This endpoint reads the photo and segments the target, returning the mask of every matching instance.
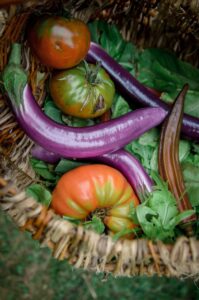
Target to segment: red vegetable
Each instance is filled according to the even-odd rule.
[[[92,165],[82,166],[72,170],[63,175],[57,184],[52,194],[52,208],[59,214],[83,220],[94,214],[100,216],[105,225],[113,232],[118,232],[124,229],[130,229],[136,226],[128,217],[131,203],[135,206],[139,205],[139,201],[130,185],[121,173],[115,169],[105,165]]]
[[[63,17],[57,16],[47,16],[39,19],[34,25],[29,28],[28,35],[28,40],[31,47],[34,52],[41,62],[45,65],[55,68],[59,69],[70,68],[78,64],[86,55],[88,51],[90,43],[90,33],[88,28],[86,24],[79,20],[75,19],[67,19]]]

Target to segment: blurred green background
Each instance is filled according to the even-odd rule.
[[[21,233],[12,222],[4,213],[0,212],[0,300],[20,300],[24,299],[31,300],[74,300],[79,299],[84,300],[97,299],[132,300],[172,299],[191,300],[199,299],[199,283],[194,283],[192,279],[186,280],[180,280],[169,278],[147,277],[121,278],[114,278],[111,276],[104,278],[102,274],[96,274],[81,270],[74,269],[65,262],[59,262],[52,258],[48,249],[40,249],[38,242],[32,240],[28,233]]]

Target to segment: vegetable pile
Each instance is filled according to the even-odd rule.
[[[75,224],[80,224],[99,233],[110,234],[114,239],[125,238],[145,237],[155,240],[171,241],[184,230],[197,234],[197,208],[199,204],[199,170],[199,110],[197,106],[197,96],[199,96],[199,85],[196,79],[199,71],[188,64],[179,60],[172,54],[160,49],[151,49],[139,50],[132,44],[124,41],[117,28],[100,21],[91,22],[88,26],[79,20],[48,16],[39,20],[27,32],[27,38],[31,49],[37,56],[42,64],[52,68],[49,81],[45,83],[47,95],[41,110],[34,98],[28,82],[28,76],[21,64],[21,44],[13,44],[9,61],[2,75],[5,89],[9,97],[12,109],[20,125],[26,133],[35,143],[32,153],[31,163],[42,182],[27,187],[27,193],[48,206],[52,207],[56,212]]]

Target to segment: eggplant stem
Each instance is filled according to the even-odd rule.
[[[9,65],[13,64],[18,65],[22,64],[21,63],[21,44],[15,43],[13,44],[12,45],[11,52],[9,57],[8,64]]]

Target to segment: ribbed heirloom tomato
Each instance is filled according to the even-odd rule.
[[[132,188],[123,175],[117,170],[106,165],[98,164],[93,164],[79,167],[68,172],[61,177],[54,190],[52,196],[52,206],[58,214],[68,216],[77,219],[84,220],[91,214],[99,214],[102,218],[102,220],[111,232],[115,233],[125,229],[130,229],[135,227],[135,225],[129,218],[130,202],[136,207],[139,203],[139,202]]]
[[[54,68],[61,69],[70,68],[78,64],[86,55],[88,51],[90,44],[90,33],[87,25],[83,22],[77,19],[67,19],[63,17],[57,16],[47,16],[39,19],[34,25],[29,28],[28,35],[28,40],[31,47],[33,51],[39,59],[43,64]]]

